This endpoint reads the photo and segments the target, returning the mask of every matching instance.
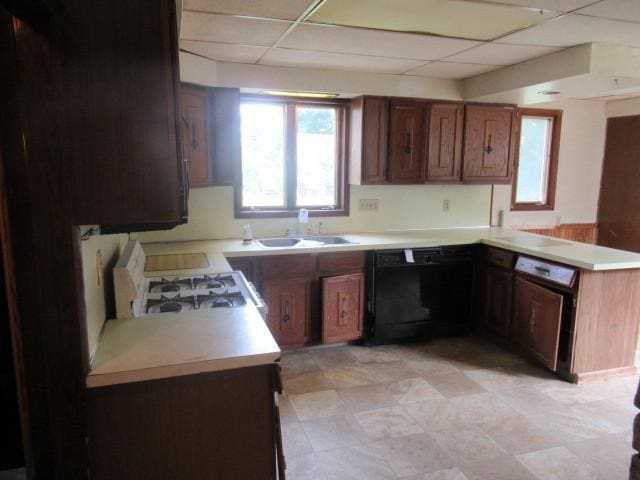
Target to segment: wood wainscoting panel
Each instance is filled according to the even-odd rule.
[[[531,233],[566,239],[569,240],[592,244],[595,244],[598,236],[598,227],[596,223],[577,223],[575,224],[563,224],[555,226],[545,227],[525,227],[519,228],[519,230]]]

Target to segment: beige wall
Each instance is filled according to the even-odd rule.
[[[311,218],[311,226],[316,233],[319,220],[323,222],[326,233],[374,232],[397,229],[488,225],[489,219],[491,186],[351,186],[351,214],[347,217]],[[234,219],[233,189],[229,186],[191,190],[189,206],[189,223],[169,231],[137,233],[132,236],[144,242],[221,238],[237,238],[241,236],[241,226],[251,224],[255,236],[282,235],[287,227],[295,228],[295,218],[259,220]],[[358,212],[358,201],[363,198],[379,200],[379,210],[375,212]],[[451,201],[449,211],[443,212],[444,199]]]
[[[509,226],[534,226],[539,225],[550,226],[562,223],[590,223],[596,221],[605,136],[605,102],[578,100],[568,100],[560,102],[550,102],[539,106],[543,108],[562,109],[563,113],[556,196],[556,205],[554,211],[526,212],[510,212],[511,186],[495,186],[492,218],[495,225],[499,210],[505,210],[505,224]]]
[[[107,318],[111,314],[114,307],[113,298],[113,291],[112,270],[127,239],[127,235],[97,235],[81,242],[81,248],[85,297],[88,343],[90,356],[94,353],[102,327]],[[97,252],[100,251],[102,258],[102,284],[99,283]]]
[[[623,116],[640,115],[640,97],[630,99],[613,101],[607,102],[606,107],[606,117],[616,117]]]

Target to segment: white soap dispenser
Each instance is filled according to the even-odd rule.
[[[248,224],[243,226],[243,244],[249,244],[252,242],[253,238],[252,230],[251,225]]]

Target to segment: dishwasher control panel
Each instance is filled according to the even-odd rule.
[[[544,279],[550,282],[572,288],[575,281],[576,275],[576,269],[571,267],[556,264],[544,261],[523,256],[519,256],[516,263],[515,270],[535,277]]]

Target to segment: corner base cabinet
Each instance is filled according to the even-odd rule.
[[[130,480],[147,479],[272,480],[285,478],[277,472],[283,470],[279,419],[276,392],[281,390],[278,364],[265,365],[88,389],[90,417],[89,424],[90,478],[98,480]]]

